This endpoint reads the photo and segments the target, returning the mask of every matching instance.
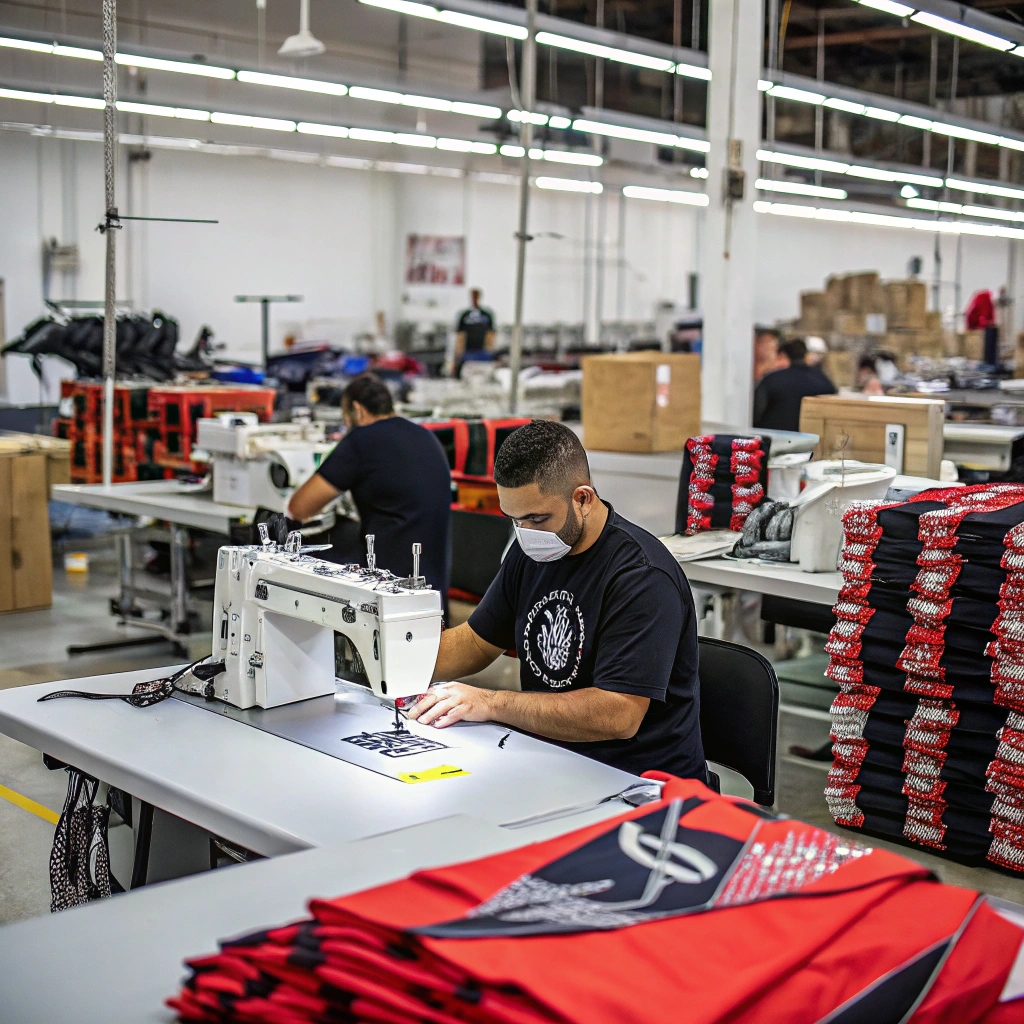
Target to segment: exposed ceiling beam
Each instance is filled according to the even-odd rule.
[[[823,37],[824,46],[867,44],[889,40],[901,40],[914,37],[931,36],[932,29],[916,26],[895,26],[864,29],[828,34]],[[785,46],[786,50],[808,48],[816,48],[818,44],[817,35],[791,36],[787,35]]]

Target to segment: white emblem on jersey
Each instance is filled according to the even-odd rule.
[[[585,632],[583,616],[573,594],[567,591],[557,590],[538,600],[527,617],[524,632],[525,657],[532,671],[544,683],[555,690],[570,687],[577,676],[584,646]]]

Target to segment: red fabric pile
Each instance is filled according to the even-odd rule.
[[[460,865],[417,873],[403,880],[333,900],[313,900],[308,920],[222,944],[219,954],[191,961],[192,976],[170,1004],[186,1021],[287,1023],[364,1021],[376,1024],[622,1024],[627,1021],[750,1024],[869,1020],[882,1024],[996,1024],[1024,1020],[1024,1006],[1006,985],[1024,933],[977,894],[939,884],[927,870],[893,854],[865,847],[797,821],[773,819],[752,804],[716,795],[699,783],[667,777],[662,799],[614,819],[552,840]]]

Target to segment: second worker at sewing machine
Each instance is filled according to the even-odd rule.
[[[452,680],[479,672],[509,649],[517,650],[522,692],[490,690],[451,681],[434,686],[410,711],[409,718],[440,727],[460,721],[496,721],[553,741],[633,774],[658,769],[683,777],[707,778],[699,727],[698,655],[695,611],[687,580],[669,552],[655,537],[619,516],[594,490],[583,445],[569,427],[550,421],[535,421],[511,433],[498,452],[494,470],[502,510],[513,522],[518,543],[511,546],[494,581],[468,622],[443,632],[433,679]]]

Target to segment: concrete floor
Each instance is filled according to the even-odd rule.
[[[53,608],[43,611],[0,616],[0,688],[38,682],[178,663],[181,658],[166,644],[126,651],[68,657],[65,645],[115,638],[122,635],[141,635],[141,631],[118,627],[108,611],[108,599],[116,593],[113,554],[94,550],[87,579],[68,576],[56,569]],[[823,793],[828,764],[791,758],[786,751],[793,743],[815,748],[828,739],[829,724],[823,712],[831,698],[820,682],[824,656],[818,653],[810,658],[778,664],[783,696],[778,747],[777,810],[839,833],[828,812]],[[0,796],[0,924],[49,913],[48,862],[53,832],[52,825]],[[59,813],[66,788],[65,773],[45,770],[38,752],[0,734],[0,785]],[[920,851],[861,837],[866,844],[886,847],[929,866],[945,881],[1024,903],[1024,882],[992,870],[964,867]],[[516,675],[516,662],[502,658],[480,679],[491,685],[508,685]],[[750,795],[750,789],[737,777],[723,773],[724,789],[742,795]],[[193,658],[202,656],[209,635],[195,637]],[[454,621],[465,617],[466,608],[452,607]]]

